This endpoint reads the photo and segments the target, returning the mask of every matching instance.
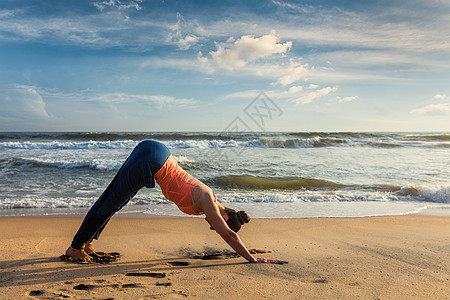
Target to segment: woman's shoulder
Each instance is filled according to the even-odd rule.
[[[205,204],[208,204],[212,202],[215,202],[215,196],[211,188],[210,188],[206,185],[202,183],[197,185],[194,189],[192,193],[192,200],[191,198],[193,209],[199,212],[204,212],[204,208]]]

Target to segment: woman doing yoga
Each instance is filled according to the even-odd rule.
[[[151,188],[155,187],[155,181],[159,184],[165,197],[176,204],[181,211],[187,214],[196,215],[205,214],[205,218],[211,229],[216,231],[237,253],[252,263],[272,263],[277,261],[261,258],[255,259],[243,244],[236,232],[240,229],[242,224],[249,222],[250,218],[244,211],[237,212],[224,206],[217,201],[214,194],[210,188],[183,170],[177,163],[166,146],[159,142],[150,140],[146,140],[139,143],[132,152],[107,188],[89,211],[74,237],[71,245],[65,254],[75,260],[80,259],[87,262],[91,261],[91,256],[95,253],[92,246],[93,239],[97,239],[111,217],[125,205],[143,187]],[[251,249],[252,253],[263,253],[266,251]]]

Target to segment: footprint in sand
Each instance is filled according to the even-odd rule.
[[[39,290],[34,290],[29,292],[29,296],[40,296],[44,294],[44,292]]]
[[[75,286],[74,285],[73,289],[78,290],[91,290],[95,288],[95,286],[94,285],[90,285],[80,284]]]
[[[189,262],[183,261],[172,261],[167,263],[173,266],[189,266],[190,264]]]
[[[43,295],[46,294],[45,300],[46,299],[67,299],[71,298],[70,296],[60,293],[48,292],[48,290],[45,294],[44,291],[39,290],[29,291],[28,295],[32,297],[38,297]],[[52,295],[49,295],[50,294]]]
[[[236,258],[240,256],[236,253],[228,250],[208,250],[206,251],[196,255],[195,254],[191,257],[194,259],[210,260],[221,259],[227,259]]]
[[[126,273],[125,276],[143,277],[147,277],[162,278],[166,277],[166,273],[162,273],[146,272],[133,272],[129,273]]]
[[[106,264],[116,261],[120,259],[120,253],[116,252],[104,253],[106,252],[96,252],[92,254],[90,254],[91,259],[92,257],[92,261],[91,263]],[[85,264],[89,263],[81,259],[74,260],[74,259],[64,254],[59,257],[62,261],[76,262],[75,263]]]
[[[154,285],[159,286],[163,286],[167,287],[172,285],[173,284],[169,282],[163,283],[158,282]]]
[[[156,294],[141,296],[143,297],[138,298],[138,300],[142,300],[159,299],[180,299],[189,297],[189,294],[185,292],[181,291],[173,290],[170,292],[160,293]]]
[[[314,283],[320,283],[324,284],[330,282],[328,280],[324,279],[318,279],[311,282]]]
[[[128,283],[130,284],[124,284],[123,283],[122,288],[135,288],[142,287],[142,285],[133,283]]]

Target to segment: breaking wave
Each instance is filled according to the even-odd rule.
[[[0,149],[132,149],[140,140],[152,139],[161,141],[171,149],[196,148],[227,148],[231,147],[268,148],[305,148],[328,147],[361,147],[384,148],[409,147],[450,147],[450,134],[425,134],[379,133],[353,133],[339,132],[335,133],[317,132],[279,133],[259,132],[230,133],[232,132],[220,133],[209,132],[205,133],[160,133],[156,132],[146,133],[126,133],[102,132],[72,133],[0,133]]]
[[[299,198],[312,199],[321,199],[324,201],[379,201],[383,199],[387,201],[393,200],[402,200],[423,201],[441,203],[450,203],[450,186],[429,187],[417,186],[374,185],[346,185],[326,180],[312,178],[294,177],[287,178],[256,176],[249,175],[230,175],[215,177],[206,181],[208,183],[222,189],[228,189],[265,192],[271,190],[276,190],[283,192],[295,193],[299,191],[305,192],[300,194]]]
[[[266,177],[262,177],[250,175],[230,175],[226,176],[222,176],[216,177],[211,180],[211,183],[219,187],[231,188],[254,189],[261,189],[300,190],[323,188],[335,188],[344,187],[344,185],[325,180],[299,177],[286,178]]]

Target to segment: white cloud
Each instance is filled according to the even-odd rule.
[[[289,64],[287,67],[278,66],[274,66],[268,70],[269,72],[277,74],[278,79],[276,83],[285,86],[293,83],[301,79],[306,79],[307,76],[313,68],[310,69],[309,66],[293,59],[290,59]]]
[[[185,35],[185,37],[184,38],[180,38],[177,43],[180,49],[182,50],[186,50],[190,48],[193,45],[197,43],[199,39],[197,36],[193,35]]]
[[[450,104],[448,103],[444,103],[442,104],[432,104],[414,109],[410,111],[411,114],[420,115],[425,115],[432,116],[441,115],[445,114],[450,111]]]
[[[302,6],[286,2],[282,1],[280,1],[272,0],[271,2],[275,5],[280,7],[290,9],[294,11],[303,13],[307,13],[310,11],[309,7],[305,6]]]
[[[13,10],[0,10],[0,18],[4,18],[13,17],[15,15],[15,11]]]
[[[320,86],[315,84],[314,84],[310,84],[308,87],[308,89],[316,89]]]
[[[127,103],[131,103],[135,102],[144,104],[149,103],[154,103],[160,105],[174,104],[177,105],[188,105],[197,103],[192,99],[185,99],[181,98],[181,99],[169,96],[163,95],[140,95],[121,93],[110,93],[95,97],[90,99],[91,101],[102,102],[113,104]]]
[[[93,5],[102,12],[106,7],[114,7],[120,9],[124,9],[133,8],[137,10],[141,10],[142,8],[139,4],[143,2],[143,0],[119,1],[121,0],[111,0],[107,1],[102,1],[94,2]]]
[[[178,13],[177,14],[177,23],[169,27],[172,31],[172,32],[168,34],[167,41],[169,43],[177,45],[179,49],[183,50],[187,50],[192,46],[199,42],[199,37],[195,35],[191,34],[187,34],[183,33],[184,27],[186,27],[186,23],[182,15]]]
[[[19,119],[27,120],[32,119],[43,120],[51,118],[46,109],[46,104],[36,88],[32,86],[18,85],[11,86],[2,88],[3,92],[0,96],[0,108],[1,106],[0,115],[3,117],[14,119]]]
[[[264,77],[270,80],[274,80],[273,85],[279,84],[285,86],[300,80],[306,80],[312,75],[315,68],[311,67],[307,64],[303,64],[297,59],[289,59],[285,57],[277,57],[268,62],[249,64],[239,69],[239,72],[234,71],[233,76],[239,76],[243,78],[248,78],[254,76]],[[139,63],[138,68],[141,70],[149,68],[165,68],[192,71],[201,71],[209,74],[213,74],[218,70],[218,66],[211,63],[211,60],[204,56],[200,52],[195,60],[186,59],[166,58],[162,59],[158,58],[149,58]],[[280,62],[277,65],[274,61]]]
[[[403,54],[410,62],[409,56],[420,56],[421,60],[431,56],[425,54],[426,52],[439,53],[448,53],[450,45],[443,37],[443,33],[449,32],[450,26],[449,8],[444,8],[444,2],[438,4],[434,1],[428,1],[418,0],[416,4],[406,5],[402,2],[392,1],[381,9],[380,5],[375,4],[370,7],[376,10],[358,11],[353,10],[347,5],[337,5],[332,8],[326,6],[313,4],[309,5],[296,4],[299,1],[272,1],[274,8],[280,8],[272,18],[263,18],[255,14],[240,14],[233,20],[227,19],[209,23],[203,30],[204,36],[226,36],[235,35],[240,32],[257,35],[262,34],[268,30],[275,29],[281,38],[290,40],[298,44],[304,44],[310,47],[326,46],[328,50],[335,51],[341,49],[359,49],[354,52],[367,52],[367,49],[373,49],[376,54],[382,56],[395,50],[394,54]],[[372,55],[354,55],[353,59],[378,59]],[[259,25],[254,28],[250,27],[255,23]],[[439,55],[433,55],[436,59],[440,59]],[[324,51],[325,55],[331,51]],[[422,14],[425,10],[428,14]]]
[[[290,87],[286,93],[291,94],[295,94],[300,92],[303,91],[303,86],[294,86]]]
[[[171,57],[171,58],[150,57],[143,60],[139,60],[137,64],[139,70],[150,69],[167,69],[188,70],[198,70],[199,66],[199,61],[195,59],[175,58]]]
[[[358,99],[358,96],[352,96],[342,97],[338,96],[337,98],[336,96],[336,100],[340,103],[350,102],[355,100]]]
[[[206,39],[210,37],[221,38],[228,36],[259,36],[275,28],[280,38],[315,47],[324,46],[332,50],[356,48],[355,53],[349,53],[350,60],[345,57],[345,62],[359,61],[373,63],[377,60],[387,59],[394,62],[402,62],[426,64],[429,60],[442,61],[442,53],[447,56],[450,45],[442,36],[442,32],[449,32],[450,24],[447,10],[443,8],[444,4],[427,4],[420,0],[420,6],[428,6],[427,15],[432,13],[433,19],[432,23],[413,5],[407,6],[393,2],[382,11],[364,13],[345,10],[343,6],[331,10],[319,5],[300,5],[293,1],[272,0],[272,7],[280,9],[280,17],[264,18],[251,11],[235,12],[234,18],[220,19],[216,21],[209,16],[198,15],[199,25],[175,40],[185,49],[201,39]],[[118,19],[125,21],[130,18],[121,14],[125,9],[138,10],[151,14],[151,9],[143,10],[142,0],[97,0],[92,4],[100,11],[109,13],[117,12],[118,16],[108,15],[110,22],[102,20],[100,16],[106,13],[77,15],[72,14],[61,17],[35,17],[15,15],[10,11],[0,11],[0,16],[9,18],[0,22],[0,30],[10,34],[3,35],[2,40],[10,40],[32,37],[46,43],[57,38],[64,42],[92,41],[92,46],[97,48],[121,45],[146,51],[152,45],[164,43],[170,30],[167,18],[158,19],[140,15],[132,19],[134,27],[118,26]],[[301,15],[289,13],[285,9],[300,12],[308,12]],[[329,51],[321,51],[325,56],[334,54]],[[373,49],[373,54],[366,50],[358,49]],[[97,39],[90,39],[95,32]],[[56,27],[48,31],[48,25]],[[429,51],[439,55],[429,55]],[[341,55],[336,52],[336,60]],[[368,54],[359,55],[362,51]],[[80,40],[72,40],[74,36]],[[415,13],[413,18],[410,13]]]
[[[197,60],[199,64],[199,68],[203,71],[207,73],[214,73],[215,69],[212,65],[207,57],[203,56],[202,52],[200,50],[197,55]]]
[[[242,91],[229,94],[226,95],[222,98],[225,99],[253,99],[257,97],[261,92],[260,90],[245,90],[247,91]]]
[[[434,99],[441,100],[447,99],[447,95],[443,94],[436,94],[434,97]]]
[[[314,91],[302,96],[297,99],[291,100],[293,102],[297,104],[305,104],[310,103],[319,98],[327,95],[338,90],[338,86],[333,86],[335,87],[327,87]]]
[[[248,64],[262,58],[267,58],[274,54],[285,54],[292,46],[292,42],[279,43],[279,39],[273,30],[270,34],[259,37],[248,35],[243,36],[237,40],[231,39],[224,43],[216,43],[216,51],[209,52],[209,58],[204,56],[199,51],[198,59],[204,69],[209,72],[219,69],[225,69],[230,71],[242,68]]]
[[[122,10],[117,9],[113,10],[109,9],[102,12],[81,15],[71,14],[62,16],[58,15],[46,16],[30,16],[21,11],[10,14],[3,18],[0,18],[0,42],[25,41],[38,41],[48,46],[57,45],[76,45],[95,49],[99,49],[113,47],[124,47],[132,51],[147,51],[153,47],[163,44],[166,44],[165,37],[170,29],[169,24],[163,21],[155,19],[131,18]],[[147,33],[152,31],[152,35]]]
[[[382,13],[359,13],[349,10],[339,9],[327,10],[319,6],[311,7],[311,12],[302,16],[305,26],[293,26],[288,22],[277,28],[277,32],[285,38],[300,42],[306,42],[310,45],[333,45],[345,48],[359,46],[364,49],[397,49],[404,52],[406,51],[419,52],[446,50],[450,49],[450,43],[442,41],[442,33],[450,30],[448,11],[433,11],[435,20],[432,24],[427,20],[418,18],[424,18],[424,14],[417,14],[418,10],[414,10],[414,5],[411,5],[411,10],[395,15],[394,9],[384,9]],[[416,13],[416,17],[412,18],[410,13]],[[392,6],[397,6],[394,2]]]

